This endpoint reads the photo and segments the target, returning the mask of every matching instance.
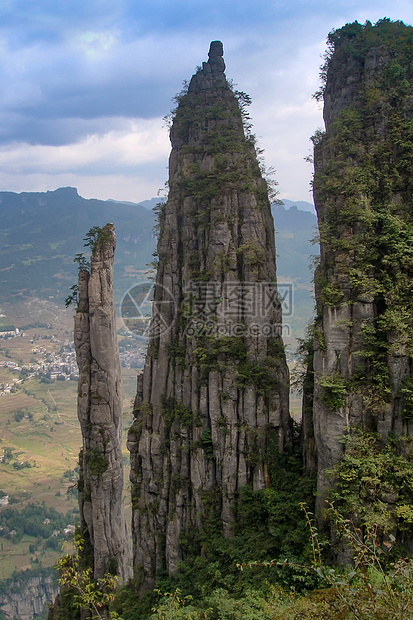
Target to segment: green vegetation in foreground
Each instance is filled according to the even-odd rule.
[[[314,480],[303,476],[298,452],[291,456],[274,453],[274,470],[281,473],[269,489],[255,492],[248,488],[244,489],[239,504],[239,518],[233,539],[226,539],[221,535],[218,515],[207,523],[203,531],[195,533],[187,543],[187,556],[176,577],[158,574],[155,589],[139,598],[139,573],[133,583],[117,592],[107,584],[105,603],[111,605],[111,617],[126,620],[246,620],[351,619],[404,620],[413,617],[413,562],[402,545],[404,533],[411,527],[412,472],[413,466],[409,457],[401,457],[393,437],[386,444],[373,434],[359,431],[344,439],[349,446],[345,457],[331,473],[335,481],[334,502],[326,505],[335,533],[334,550],[319,537],[311,512],[300,500],[313,501]],[[60,619],[78,618],[78,609],[73,604],[91,608],[95,604],[96,619],[101,617],[100,594],[77,558],[72,562],[67,557],[61,565],[63,579],[67,585],[71,582],[71,593],[66,592]],[[339,547],[347,550],[348,566],[332,568],[324,559]],[[393,494],[396,499],[387,516],[378,523],[384,492]],[[75,571],[66,571],[74,565]]]
[[[306,519],[299,507],[300,500],[310,505],[314,503],[315,480],[303,475],[298,447],[299,441],[299,430],[297,426],[295,440],[296,449],[293,455],[278,454],[275,441],[272,450],[274,455],[271,474],[272,484],[270,488],[259,491],[246,487],[242,490],[237,507],[237,523],[231,538],[224,538],[219,511],[214,512],[214,506],[219,506],[219,496],[212,493],[205,497],[211,508],[210,517],[201,531],[189,531],[183,541],[187,555],[177,575],[173,578],[161,573],[157,576],[155,590],[139,600],[137,594],[140,579],[137,574],[135,585],[122,589],[115,599],[114,610],[127,620],[151,617],[152,608],[157,605],[162,597],[159,592],[175,592],[179,589],[180,595],[167,596],[163,604],[169,608],[168,617],[192,617],[189,612],[196,613],[193,617],[228,618],[260,618],[258,611],[270,592],[280,591],[283,587],[292,589],[297,593],[306,588],[315,588],[319,580],[310,565],[312,555]],[[276,559],[281,563],[268,570],[266,566],[260,565],[241,571],[238,565],[250,561],[269,562]],[[227,615],[198,615],[205,613],[215,597],[215,609],[222,613],[227,609]],[[177,610],[181,605],[180,601],[185,603],[182,612]],[[288,565],[283,563],[288,557]],[[234,615],[236,608],[239,615]],[[231,605],[235,606],[231,613]]]

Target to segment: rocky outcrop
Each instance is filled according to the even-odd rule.
[[[126,582],[131,575],[131,562],[130,545],[125,520],[123,498],[123,465],[121,445],[122,431],[122,399],[121,376],[116,330],[116,322],[113,292],[113,267],[116,242],[113,224],[109,224],[100,229],[92,240],[92,251],[90,270],[82,269],[79,273],[79,300],[75,318],[74,339],[79,370],[78,413],[83,439],[83,448],[80,454],[79,500],[81,523],[85,539],[86,551],[89,550],[95,578],[100,578],[107,572],[118,575],[121,581]]]
[[[409,53],[413,36],[411,27],[384,19],[373,26],[368,22],[363,26],[355,22],[329,35],[330,55],[327,60],[324,105],[325,132],[314,135],[314,198],[318,216],[321,246],[321,261],[316,273],[317,316],[314,331],[314,384],[308,391],[315,403],[304,411],[305,427],[313,427],[318,463],[318,502],[321,509],[329,482],[325,474],[342,456],[344,448],[341,439],[346,432],[357,427],[378,432],[383,437],[412,434],[413,372],[412,357],[413,295],[413,261],[411,257],[413,234],[412,170],[413,158],[413,73]],[[305,440],[307,455],[312,434],[308,431]]]
[[[10,579],[5,582],[0,583],[0,615],[4,613],[4,617],[11,618],[17,618],[20,620],[31,620],[42,615],[47,605],[53,602],[59,591],[59,587],[57,579],[57,575],[54,569],[43,569],[39,571],[33,570],[29,570],[22,572],[15,577]],[[7,589],[7,593],[3,594],[2,589]]]
[[[202,528],[209,517],[216,517],[229,537],[236,516],[238,493],[248,483],[256,490],[270,485],[269,463],[273,449],[284,449],[291,439],[288,400],[288,373],[281,336],[281,311],[276,289],[274,231],[266,183],[262,177],[252,137],[244,134],[243,121],[247,97],[242,93],[235,94],[226,81],[222,45],[217,40],[211,44],[209,59],[191,79],[187,92],[180,96],[171,129],[172,150],[169,165],[169,199],[160,212],[159,262],[155,290],[152,329],[144,372],[140,378],[134,410],[135,420],[129,432],[128,447],[131,453],[134,565],[143,568],[147,585],[157,569],[174,573],[184,555],[183,544]]]

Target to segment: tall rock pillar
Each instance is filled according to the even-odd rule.
[[[323,504],[329,483],[326,473],[343,455],[342,436],[358,427],[376,432],[386,439],[391,432],[397,435],[412,435],[413,391],[413,122],[413,72],[411,59],[413,28],[384,18],[375,25],[353,23],[331,33],[328,40],[330,49],[325,68],[324,108],[325,132],[317,132],[314,138],[314,196],[320,231],[321,261],[316,273],[317,315],[314,332],[314,394],[313,419],[318,461],[319,509]]]
[[[269,463],[274,449],[284,449],[291,439],[288,394],[288,373],[281,336],[281,310],[277,294],[274,229],[266,183],[261,174],[252,137],[245,135],[243,125],[243,93],[235,94],[226,81],[222,42],[211,43],[208,60],[191,79],[187,93],[180,96],[170,133],[172,148],[169,165],[169,199],[160,212],[159,262],[156,281],[152,333],[143,375],[140,379],[134,412],[135,420],[129,432],[133,512],[134,566],[141,566],[148,578],[160,569],[173,573],[183,557],[182,538],[186,533],[201,529],[207,517],[213,514],[222,522],[223,532],[229,536],[236,516],[238,494],[243,486],[249,484],[256,490],[270,485]]]
[[[107,572],[118,575],[123,583],[131,577],[131,560],[130,545],[125,522],[123,498],[123,465],[121,445],[122,433],[122,400],[121,373],[116,332],[116,321],[113,292],[113,268],[116,240],[113,224],[107,224],[99,233],[93,245],[90,270],[81,270],[79,274],[79,299],[75,320],[74,334],[77,362],[79,369],[78,413],[84,445],[80,455],[79,501],[81,522],[84,532],[86,549],[90,550],[95,578],[100,578]]]

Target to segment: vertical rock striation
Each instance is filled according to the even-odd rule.
[[[368,22],[363,26],[356,22],[331,33],[329,37],[330,53],[325,67],[324,116],[326,131],[315,133],[315,157],[314,198],[318,216],[321,246],[321,261],[316,273],[317,316],[314,333],[314,405],[305,411],[305,425],[310,428],[312,414],[318,464],[319,508],[329,483],[324,474],[341,458],[344,449],[341,439],[346,431],[359,427],[377,432],[383,437],[412,434],[413,404],[413,253],[413,67],[412,62],[413,28],[385,19],[373,26]],[[307,456],[311,452],[307,442]]]
[[[59,587],[54,569],[49,568],[39,571],[33,570],[17,573],[15,577],[6,581],[8,590],[6,594],[0,593],[0,613],[3,618],[17,618],[20,620],[32,620],[39,617],[44,617],[45,608],[54,601],[59,591]]]
[[[281,336],[281,311],[276,289],[274,230],[266,184],[261,175],[252,137],[243,132],[243,104],[247,99],[243,93],[235,94],[226,81],[222,44],[216,41],[211,44],[208,60],[192,78],[186,93],[180,96],[170,133],[172,148],[169,167],[169,199],[160,214],[159,262],[155,289],[154,318],[144,373],[140,378],[134,411],[135,419],[129,433],[128,446],[131,453],[131,470],[133,514],[134,566],[142,567],[149,583],[151,575],[160,569],[173,573],[183,557],[182,541],[184,536],[200,530],[208,517],[215,515],[222,524],[223,532],[229,536],[236,516],[237,497],[241,487],[250,483],[255,490],[270,485],[268,466],[273,448],[283,449],[291,438],[288,398],[288,373]]]
[[[113,268],[116,240],[113,224],[107,224],[98,234],[92,250],[90,270],[81,270],[79,274],[79,299],[75,320],[74,338],[79,372],[78,413],[83,439],[83,448],[80,454],[79,500],[81,523],[84,531],[86,546],[90,551],[95,578],[100,578],[107,572],[117,574],[124,583],[131,575],[131,562],[130,545],[125,522],[123,499],[123,465],[121,445],[122,431],[122,408],[121,375],[116,332],[116,321],[113,292]]]

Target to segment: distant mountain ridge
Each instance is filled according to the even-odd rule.
[[[284,206],[287,210],[295,206],[300,210],[304,211],[308,211],[315,214],[315,209],[314,204],[309,202],[300,200],[298,201],[294,201],[287,199],[281,199],[282,206]],[[143,206],[148,209],[153,209],[157,203],[166,201],[166,197],[160,197],[156,198],[153,198],[149,200],[145,200],[139,203],[125,203],[128,204],[139,204]],[[113,202],[118,202],[116,201],[110,200]]]
[[[77,280],[77,270],[72,258],[77,254],[85,251],[82,239],[91,227],[114,222],[117,238],[117,247],[115,265],[115,296],[118,303],[128,289],[138,281],[147,280],[146,272],[153,259],[152,255],[156,248],[154,229],[156,218],[153,207],[166,198],[154,198],[138,203],[81,198],[76,188],[67,187],[45,192],[0,192],[0,304],[7,302],[15,303],[32,298],[48,299],[62,306],[72,284]],[[301,211],[298,207],[302,202],[284,201],[284,206],[274,205],[272,209],[276,224],[277,269],[280,280],[295,282],[296,317],[300,324],[305,323],[312,310],[311,285],[311,274],[309,266],[309,256],[318,253],[309,240],[314,236],[315,216],[310,210],[311,204],[305,203],[306,209]]]
[[[15,301],[29,297],[36,297],[63,301],[70,286],[76,278],[76,267],[73,263],[74,255],[83,251],[82,239],[92,226],[103,226],[109,221],[115,223],[118,241],[116,273],[119,290],[123,288],[122,280],[136,279],[136,264],[143,270],[150,261],[155,244],[153,232],[154,214],[138,204],[85,199],[80,196],[75,188],[68,187],[41,193],[24,192],[19,194],[11,192],[0,192],[0,301]]]
[[[153,198],[146,200],[145,200],[139,203],[137,203],[147,209],[151,210],[155,208],[159,203],[163,203],[166,202],[167,198],[165,197],[155,197],[157,198]]]
[[[287,199],[281,199],[282,204],[288,209],[295,206],[300,210],[304,211],[308,211],[314,214],[315,214],[315,209],[314,204],[309,202],[300,200],[301,201],[294,201]]]

